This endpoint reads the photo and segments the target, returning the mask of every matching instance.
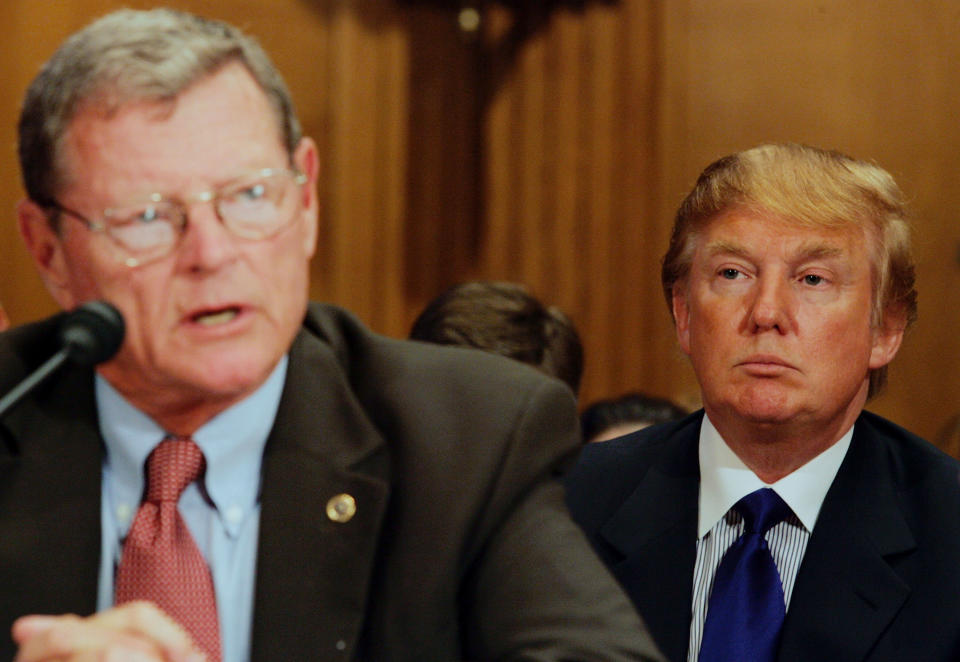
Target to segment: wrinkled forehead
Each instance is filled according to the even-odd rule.
[[[200,80],[171,99],[134,99],[118,106],[91,104],[73,117],[62,140],[59,159],[67,173],[83,179],[89,178],[94,167],[122,178],[134,175],[134,168],[140,175],[171,170],[183,171],[185,175],[197,170],[213,175],[221,170],[252,169],[286,156],[286,148],[268,99],[244,67],[238,65],[225,68]]]
[[[692,225],[684,251],[686,257],[691,260],[695,252],[702,249],[713,250],[718,242],[735,246],[740,235],[744,241],[749,239],[746,226],[738,227],[737,221],[746,220],[754,227],[758,226],[776,233],[790,234],[796,237],[804,250],[813,251],[829,250],[829,245],[849,242],[866,248],[872,268],[876,269],[881,255],[879,234],[873,223],[858,219],[841,219],[831,218],[815,219],[783,215],[756,206],[740,205],[723,210]],[[722,226],[727,229],[722,240],[716,239],[717,229]],[[715,239],[707,240],[708,235]]]
[[[207,131],[215,131],[218,125],[254,114],[263,125],[262,135],[284,147],[285,141],[282,124],[268,94],[263,89],[245,64],[237,60],[227,60],[220,66],[192,79],[185,85],[167,93],[154,93],[148,88],[118,88],[106,83],[78,104],[66,125],[57,150],[57,167],[67,176],[70,170],[84,167],[83,163],[71,163],[70,153],[74,150],[78,129],[89,133],[86,137],[96,139],[95,133],[113,131],[118,120],[125,116],[144,120],[149,124],[163,124],[172,118],[184,104],[209,95],[206,90],[225,90],[220,108],[214,103],[209,104],[209,121],[180,129],[195,133],[200,139]],[[131,144],[137,144],[136,135],[130,135]]]

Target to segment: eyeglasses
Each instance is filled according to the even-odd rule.
[[[291,224],[295,216],[296,187],[306,183],[307,176],[293,169],[259,169],[220,188],[191,195],[190,199],[199,202],[211,202],[220,221],[233,235],[250,240],[262,240],[277,234]],[[178,245],[187,225],[188,213],[185,201],[153,194],[143,201],[106,209],[99,220],[94,220],[55,201],[48,207],[52,210],[70,215],[83,222],[90,231],[106,234],[123,252],[122,260],[129,267],[139,266],[168,255]]]

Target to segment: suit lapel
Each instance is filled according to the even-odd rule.
[[[600,535],[625,557],[611,568],[633,600],[662,651],[672,660],[686,660],[692,599],[692,581],[695,561],[699,482],[698,454],[699,424],[685,426],[669,442],[633,492],[600,530]]]
[[[351,657],[361,635],[380,531],[389,494],[389,470],[385,444],[362,411],[329,347],[302,333],[292,347],[287,380],[274,428],[265,449],[261,503],[261,517],[253,633],[253,660],[318,659],[342,655]]]
[[[863,659],[898,612],[911,590],[891,567],[886,557],[910,553],[916,546],[896,496],[894,477],[885,443],[861,417],[857,424],[849,451],[826,497],[800,568],[784,628],[779,659],[785,662],[799,662],[814,659],[829,659],[836,662],[857,662]]]
[[[0,508],[5,514],[0,520],[0,586],[18,599],[4,602],[17,612],[0,614],[4,627],[15,617],[28,613],[66,613],[89,614],[95,612],[100,558],[100,520],[102,445],[96,420],[92,370],[68,367],[9,412],[3,421],[9,448],[0,446]]]

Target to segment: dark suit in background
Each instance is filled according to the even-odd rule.
[[[552,479],[562,459],[577,446],[575,410],[565,387],[518,363],[478,352],[391,340],[371,334],[342,310],[314,305],[294,345],[280,408],[265,451],[253,642],[254,660],[360,659],[371,660],[535,659],[539,660],[658,659],[629,604],[566,513],[559,483]],[[69,368],[23,402],[3,420],[0,464],[0,626],[7,632],[13,619],[25,613],[94,612],[100,552],[100,484],[102,453],[90,369]],[[7,390],[55,349],[55,323],[49,320],[0,335],[0,384]],[[346,493],[356,498],[356,515],[342,524],[325,515],[329,498]],[[0,650],[2,660],[13,657],[12,643],[5,634]]]
[[[802,562],[785,623],[778,659],[784,662],[820,660],[840,662],[960,659],[960,573],[956,572],[960,551],[960,495],[957,462],[912,434],[866,411],[856,423],[850,449],[827,495]],[[658,645],[671,661],[687,660],[696,541],[699,472],[697,450],[702,410],[679,422],[649,428],[612,441],[588,445],[567,480],[568,504],[592,543],[640,609]]]

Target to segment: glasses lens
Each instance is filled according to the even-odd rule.
[[[294,186],[296,175],[288,171],[263,171],[256,176],[241,181],[220,193],[218,205],[218,212],[225,225],[236,234],[243,237],[257,239],[269,236],[277,232],[287,225],[293,219]]]
[[[108,234],[124,248],[136,256],[149,255],[166,251],[173,247],[177,240],[179,228],[182,224],[182,213],[174,204],[161,201],[111,210],[105,216]]]

